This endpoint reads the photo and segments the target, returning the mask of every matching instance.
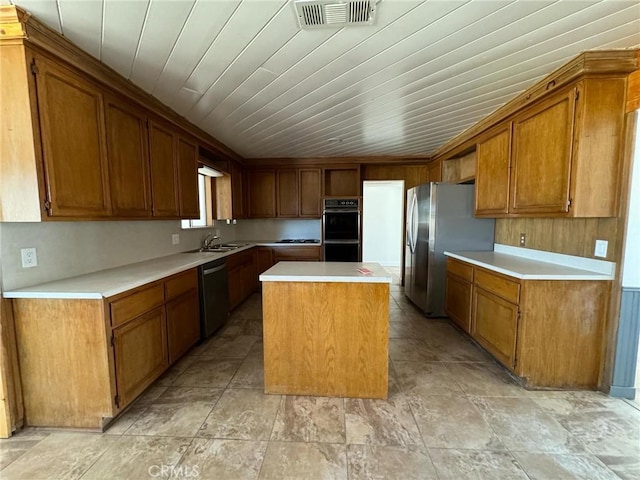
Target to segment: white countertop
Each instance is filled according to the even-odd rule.
[[[505,246],[496,244],[493,251],[459,252],[445,252],[445,255],[465,262],[520,279],[529,280],[614,280],[615,263],[566,255],[556,254],[529,249]]]
[[[264,282],[274,281],[285,282],[331,282],[354,283],[392,283],[392,276],[382,267],[376,263],[342,262],[280,262],[260,275],[259,279]],[[369,275],[359,272],[359,267],[372,271]]]
[[[227,243],[247,243],[247,245],[228,252],[221,253],[207,252],[189,252],[176,254],[69,278],[63,279],[34,286],[3,292],[4,298],[38,298],[61,299],[98,299],[110,297],[129,290],[161,279],[166,277],[239,252],[257,246],[318,246],[322,244],[302,243],[279,243],[275,240],[258,240],[252,241],[234,240]]]

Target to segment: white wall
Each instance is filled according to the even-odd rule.
[[[135,221],[0,223],[0,256],[2,263],[0,270],[2,277],[0,284],[4,290],[10,290],[150,259],[198,248],[206,235],[216,231],[211,229],[181,230],[179,220],[169,221]],[[37,248],[38,267],[22,269],[20,248],[33,247]],[[223,241],[235,240],[235,226],[217,222],[213,229],[218,229]],[[172,245],[171,236],[174,232],[180,234],[180,244]]]
[[[622,282],[622,286],[626,288],[640,288],[640,110],[637,114],[638,118],[636,125],[636,144],[634,148],[634,154],[633,158],[631,187],[625,243],[624,260]]]
[[[377,262],[384,266],[400,267],[403,247],[402,240],[404,228],[404,200],[405,194],[404,181],[364,181],[363,186],[363,262]]]

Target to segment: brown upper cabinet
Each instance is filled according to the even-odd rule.
[[[478,142],[476,151],[475,206],[476,215],[485,215],[504,214],[508,213],[509,202],[511,123],[490,132]]]
[[[294,218],[299,216],[299,190],[298,171],[295,169],[279,169],[277,172],[277,217],[292,217]]]
[[[299,168],[278,168],[249,170],[248,174],[249,218],[320,218],[321,214],[322,170],[318,167],[303,167]]]
[[[177,137],[170,128],[149,120],[149,148],[151,168],[151,177],[153,200],[153,213],[155,217],[178,217],[180,208],[179,197],[177,154]]]
[[[323,168],[324,180],[324,196],[344,197],[351,196],[360,196],[361,192],[360,165],[347,165],[343,166],[332,166]]]
[[[143,113],[123,102],[107,96],[105,101],[107,145],[112,211],[115,216],[147,217],[152,215],[152,207],[146,118]]]
[[[308,218],[321,218],[322,181],[320,168],[299,168],[299,217]]]
[[[260,169],[258,170],[249,170],[248,176],[249,217],[254,218],[272,218],[276,216],[276,171],[273,169]]]
[[[103,95],[97,87],[70,71],[42,57],[36,57],[32,70],[36,77],[37,107],[39,117],[46,195],[45,206],[50,216],[63,217],[103,217],[111,215],[111,206],[105,132]]]
[[[482,135],[477,143],[476,188],[476,215],[487,217],[515,216],[576,217],[609,217],[617,215],[621,146],[624,118],[625,78],[586,78],[547,96],[518,112],[486,135]]]
[[[226,150],[222,144],[211,147],[206,134],[182,119],[165,107],[54,33],[36,29],[27,35],[13,38],[8,30],[0,41],[2,80],[0,87],[3,109],[12,114],[4,116],[0,152],[0,221],[84,220],[105,219],[198,218],[199,212],[197,171],[199,143],[211,150]],[[16,23],[29,22],[28,16],[17,15]],[[56,39],[50,46],[42,37]]]
[[[179,196],[180,214],[181,218],[199,218],[199,212],[198,173],[198,149],[196,144],[180,136],[178,142],[178,161]]]

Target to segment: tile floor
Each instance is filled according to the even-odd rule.
[[[534,392],[521,389],[492,359],[443,320],[426,320],[405,298],[399,286],[392,285],[390,308],[390,392],[388,400],[373,400],[263,395],[260,297],[256,294],[236,310],[221,334],[195,348],[146,391],[104,434],[27,429],[8,440],[0,441],[0,477],[4,479],[104,479],[197,478],[217,480],[282,479],[437,479],[441,480],[488,479],[640,479],[640,412],[628,403],[593,392]]]

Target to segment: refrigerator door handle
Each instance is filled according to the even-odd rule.
[[[413,210],[413,200],[414,198],[413,194],[408,202],[406,222],[406,246],[411,246],[411,229]]]
[[[416,246],[417,224],[418,220],[417,213],[417,196],[414,192],[413,198],[412,196],[410,226],[409,224],[410,233],[409,237],[410,241],[410,248],[412,253],[415,253]]]

